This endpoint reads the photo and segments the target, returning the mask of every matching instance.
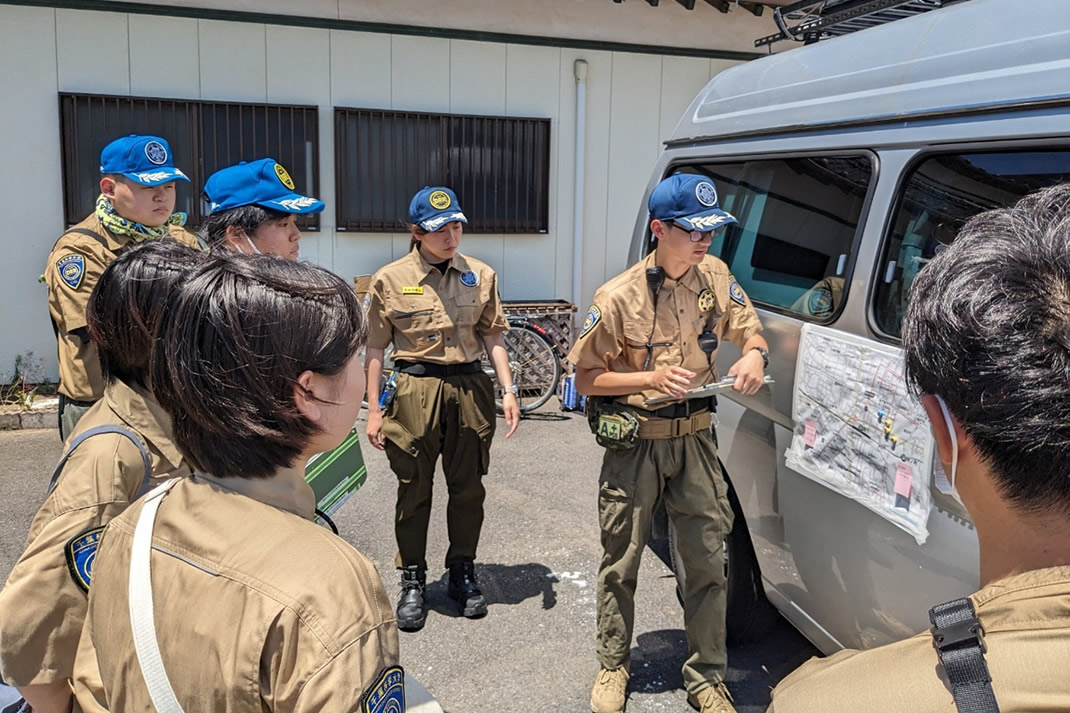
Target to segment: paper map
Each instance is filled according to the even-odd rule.
[[[901,350],[827,328],[808,324],[803,326],[797,361],[793,399],[794,437],[785,457],[788,467],[862,504],[913,535],[920,545],[928,536],[927,523],[932,504],[930,488],[932,473],[933,441],[925,413],[907,387],[903,374]]]

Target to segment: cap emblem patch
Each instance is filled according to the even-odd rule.
[[[698,305],[700,312],[707,313],[713,310],[717,304],[713,293],[710,289],[706,288],[701,291],[698,297]]]
[[[475,287],[478,283],[478,277],[475,272],[470,270],[463,273],[460,278],[461,283],[469,287]]]
[[[154,164],[159,165],[165,164],[168,158],[168,153],[165,147],[159,141],[150,141],[145,144],[144,151],[148,160]]]
[[[701,182],[696,185],[695,191],[696,197],[701,204],[707,207],[714,207],[717,203],[717,194],[713,184],[709,182]]]
[[[274,166],[274,171],[282,184],[290,190],[295,190],[295,184],[286,170],[282,165],[276,163]]]
[[[431,206],[437,210],[444,210],[449,208],[452,202],[449,195],[445,192],[440,190],[436,190],[431,193],[428,199]]]

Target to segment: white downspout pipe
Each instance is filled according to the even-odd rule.
[[[578,307],[577,317],[584,315],[582,299],[584,198],[585,134],[586,110],[586,85],[588,65],[584,59],[577,59],[574,64],[574,73],[577,84],[576,95],[574,203],[573,242],[572,302]]]

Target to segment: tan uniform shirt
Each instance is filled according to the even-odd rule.
[[[415,248],[400,259],[382,268],[373,276],[365,302],[370,328],[368,348],[384,349],[393,341],[395,359],[451,364],[465,363],[479,359],[485,351],[481,338],[508,330],[508,322],[503,311],[498,291],[496,273],[485,263],[458,253],[450,260],[444,275],[425,261]]]
[[[164,667],[179,702],[186,711],[231,711],[344,712],[360,710],[362,696],[384,686],[381,677],[398,662],[398,636],[393,611],[374,565],[345,541],[312,521],[315,498],[302,473],[287,468],[266,479],[214,478],[197,475],[180,481],[162,500],[155,525],[151,565],[156,631]],[[151,711],[148,693],[138,665],[131,632],[128,589],[132,536],[142,506],[140,500],[112,522],[103,537],[90,597],[86,631],[91,643],[79,650],[74,683],[78,705],[84,710]]]
[[[44,274],[49,293],[49,311],[57,332],[60,382],[59,391],[72,399],[80,401],[94,401],[100,399],[105,389],[96,346],[71,332],[87,326],[86,311],[88,299],[103,272],[120,253],[136,243],[128,237],[115,235],[103,227],[96,215],[92,214],[72,229],[86,229],[100,236],[99,241],[82,233],[67,231],[55,244],[48,258]],[[177,226],[170,226],[170,235],[180,243],[195,248],[200,246],[195,234]]]
[[[137,497],[143,484],[144,464],[138,448],[125,436],[110,433],[93,436],[82,443],[70,456],[53,490],[32,520],[24,551],[14,567],[0,595],[0,670],[8,684],[24,685],[65,680],[71,677],[78,639],[86,613],[86,595],[69,568],[67,546],[108,523]],[[105,389],[104,398],[85,413],[71,438],[100,425],[122,425],[141,437],[150,454],[154,482],[191,473],[172,440],[170,418],[144,390],[116,381]]]
[[[992,685],[1001,713],[1038,713],[1070,710],[1070,567],[1057,567],[1032,571],[992,583],[970,597],[986,632],[984,639],[988,650],[985,656],[993,681]],[[767,711],[778,713],[826,713],[830,711],[865,711],[869,713],[956,713],[956,708],[949,685],[932,644],[931,634],[925,631],[909,639],[868,651],[846,650],[824,659],[812,659],[782,681],[773,692],[773,702]]]
[[[693,266],[678,280],[666,279],[661,289],[655,318],[652,292],[646,281],[646,269],[655,266],[656,251],[602,286],[595,294],[582,331],[568,357],[578,368],[601,369],[622,373],[642,371],[646,360],[648,338],[654,347],[650,370],[677,365],[696,373],[690,387],[703,386],[717,379],[715,370],[698,344],[698,335],[708,330],[740,347],[763,327],[749,299],[720,259],[707,255],[699,265]],[[661,394],[650,390],[618,399],[634,406],[642,406],[645,400]]]

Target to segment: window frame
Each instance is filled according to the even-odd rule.
[[[496,235],[545,235],[550,232],[552,212],[550,208],[553,193],[552,189],[554,124],[552,118],[543,117],[466,114],[363,107],[345,107],[333,106],[335,153],[335,230],[340,233],[369,234],[396,234],[408,232],[408,225],[394,220],[392,224],[384,220],[358,219],[343,216],[342,211],[352,198],[347,187],[347,175],[354,176],[360,173],[360,167],[351,167],[342,160],[343,152],[341,146],[348,146],[348,140],[343,139],[342,134],[348,127],[347,122],[355,122],[361,114],[377,114],[397,119],[420,117],[432,120],[470,119],[521,123],[534,122],[545,126],[546,138],[541,157],[536,143],[534,153],[542,160],[544,177],[541,185],[535,185],[530,196],[540,195],[542,209],[534,220],[539,225],[534,231],[519,223],[515,217],[506,219],[513,224],[503,229],[500,223],[485,229],[481,226],[478,218],[473,218],[471,209],[465,212],[471,222],[464,231],[469,234]],[[462,206],[469,205],[473,199],[465,190],[471,183],[469,178],[450,179],[443,177],[442,185],[447,185],[457,193]],[[421,186],[413,183],[412,192],[404,198],[404,205]],[[539,169],[533,169],[528,175],[534,181]],[[444,125],[441,134],[445,137],[449,132],[449,125]],[[521,202],[531,200],[522,194],[518,197]],[[391,181],[398,180],[397,174],[393,174]],[[365,227],[360,223],[373,224]]]
[[[935,156],[975,153],[1007,153],[1057,149],[1070,151],[1070,134],[1035,138],[1000,138],[996,140],[941,143],[919,146],[906,160],[895,179],[891,200],[883,217],[880,238],[874,256],[867,292],[865,314],[870,336],[880,342],[897,347],[901,347],[901,337],[884,331],[879,324],[876,317],[877,295],[896,219],[904,200],[907,181],[914,174],[921,163]]]
[[[319,106],[312,105],[258,102],[245,102],[153,96],[125,95],[70,91],[61,91],[57,93],[59,121],[62,187],[64,223],[67,228],[77,224],[93,209],[92,205],[85,206],[81,214],[69,192],[77,187],[70,179],[72,158],[68,138],[75,138],[65,119],[64,101],[94,100],[122,102],[162,102],[185,108],[190,118],[189,133],[181,139],[190,142],[194,161],[192,166],[178,166],[190,180],[190,208],[187,227],[198,228],[207,216],[207,206],[203,196],[203,188],[209,174],[205,170],[204,107],[247,108],[254,109],[300,111],[306,113],[305,125],[309,132],[305,138],[312,141],[310,174],[313,185],[307,189],[310,195],[317,196],[320,190],[320,147]],[[301,230],[305,232],[321,232],[320,214],[307,214],[298,217]],[[282,158],[282,163],[290,172],[295,169]],[[164,135],[171,144],[175,138]],[[264,156],[250,156],[247,161]],[[69,215],[68,209],[77,211]]]
[[[833,324],[839,319],[849,300],[857,260],[880,176],[881,162],[879,153],[871,148],[845,149],[827,151],[815,150],[773,152],[697,158],[681,158],[670,162],[660,180],[667,178],[682,168],[692,168],[701,171],[701,166],[776,160],[849,157],[870,159],[871,178],[862,202],[858,221],[850,245],[850,254],[844,273],[844,289],[839,303],[828,317],[821,319],[797,312],[790,308],[751,298],[752,303],[757,308],[801,321],[824,325]],[[654,250],[655,244],[649,225],[651,218],[647,211],[645,227],[645,256]],[[719,255],[708,251],[711,256],[721,259]],[[726,264],[731,272],[733,267]],[[718,188],[719,197],[722,191]],[[715,233],[715,241],[719,239]]]

